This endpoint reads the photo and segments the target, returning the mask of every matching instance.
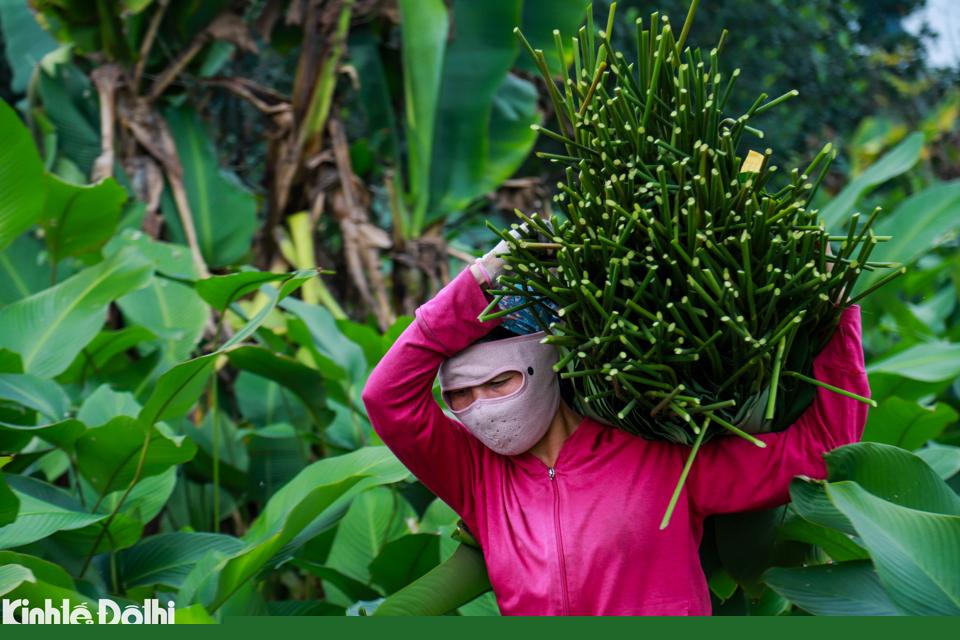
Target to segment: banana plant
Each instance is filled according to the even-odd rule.
[[[533,34],[535,43],[552,52],[552,27],[571,28],[581,20],[588,5],[581,0],[512,0],[490,4],[456,0],[448,6],[441,0],[401,0],[399,5],[401,36],[400,67],[403,113],[399,116],[383,106],[391,101],[392,61],[379,52],[380,42],[374,33],[360,29],[351,34],[350,52],[360,78],[362,101],[373,132],[382,134],[384,149],[393,160],[386,181],[395,252],[403,256],[394,275],[394,295],[404,313],[410,313],[426,294],[446,279],[446,255],[441,232],[444,223],[461,213],[478,198],[492,192],[520,167],[535,143],[538,134],[530,127],[540,122],[537,87],[516,72],[526,66],[512,32],[517,25]],[[558,60],[551,56],[551,67],[558,73],[573,60]]]

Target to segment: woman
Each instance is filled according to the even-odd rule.
[[[793,476],[827,477],[822,453],[860,439],[866,418],[866,405],[818,387],[814,401],[797,422],[782,432],[758,435],[766,449],[735,437],[718,438],[701,447],[667,529],[658,527],[690,448],[639,438],[575,413],[560,397],[557,375],[549,368],[558,358],[555,350],[531,335],[482,342],[500,321],[481,322],[476,318],[490,302],[485,290],[498,277],[507,245],[503,243],[461,273],[416,313],[416,317],[373,371],[362,396],[375,429],[387,446],[432,491],[460,515],[481,546],[500,611],[507,615],[710,615],[710,597],[698,553],[705,516],[767,508],[789,501],[788,485]],[[864,396],[870,395],[862,353],[859,306],[844,309],[838,329],[813,364],[815,378]],[[461,422],[446,417],[431,392],[439,368],[444,399]]]

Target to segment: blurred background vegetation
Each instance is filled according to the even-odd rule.
[[[135,600],[151,593],[174,598],[200,619],[221,613],[345,613],[397,591],[453,554],[456,516],[392,463],[371,430],[358,396],[367,375],[419,305],[494,241],[484,221],[512,222],[512,210],[550,212],[556,169],[532,152],[557,150],[530,126],[552,122],[544,87],[511,32],[518,24],[534,45],[553,52],[553,28],[572,36],[589,11],[582,0],[29,0],[0,0],[0,98],[14,109],[0,114],[2,137],[19,143],[0,153],[0,320],[0,376],[23,393],[0,395],[0,466],[5,466],[0,498],[49,503],[72,513],[71,527],[37,526],[0,507],[0,554],[58,588]],[[876,400],[865,439],[917,452],[957,490],[960,390],[960,250],[960,142],[957,58],[934,62],[928,54],[935,32],[960,28],[954,21],[923,27],[925,0],[704,0],[688,43],[710,49],[728,28],[721,60],[741,73],[730,106],[738,114],[762,91],[774,96],[796,88],[801,94],[758,122],[780,166],[805,165],[828,140],[840,153],[818,198],[829,225],[882,204],[881,226],[900,240],[885,258],[910,263],[910,272],[864,305],[865,345]],[[719,613],[838,613],[783,586],[771,591],[757,577],[770,558],[741,571],[723,554],[704,556]],[[630,52],[635,19],[658,10],[681,23],[687,0],[621,1],[613,36],[615,48]],[[869,552],[795,525],[785,536],[820,558],[866,562]],[[64,301],[61,294],[112,265],[137,282],[114,282],[101,299]],[[147,433],[140,469],[131,468],[141,444],[118,419],[134,415]],[[191,397],[173,394],[168,384],[191,379],[198,370],[208,376]],[[107,452],[94,447],[96,430],[109,427],[124,445]],[[497,612],[490,593],[459,610],[476,614]],[[60,339],[30,332],[45,321],[63,326]],[[308,502],[307,490],[331,486],[330,502]],[[609,0],[591,5],[597,25],[606,20]],[[570,61],[547,56],[559,78]],[[316,266],[333,271],[319,279],[302,276]],[[30,405],[27,389],[55,400]],[[225,351],[236,336],[254,344]],[[894,606],[881,594],[877,611]],[[168,402],[177,410],[146,410]]]
[[[338,272],[329,283],[338,306],[355,318],[377,317],[381,329],[398,313],[408,313],[463,263],[455,261],[490,241],[481,221],[492,215],[510,217],[513,206],[529,211],[550,207],[551,166],[528,152],[542,142],[526,126],[547,118],[531,65],[501,24],[518,24],[552,52],[552,28],[571,34],[586,10],[581,3],[493,3],[494,11],[455,2],[449,27],[436,27],[445,16],[430,2],[418,10],[417,47],[403,54],[401,16],[396,2],[360,0],[343,4],[296,1],[119,2],[115,7],[89,2],[38,1],[39,24],[25,2],[2,0],[4,60],[0,61],[0,97],[23,108],[35,132],[57,142],[45,152],[61,171],[91,178],[103,136],[98,98],[114,102],[109,117],[117,126],[115,164],[100,171],[125,179],[147,205],[142,215],[153,235],[177,241],[186,239],[179,217],[184,211],[170,185],[169,161],[136,137],[159,135],[162,126],[176,149],[188,145],[205,150],[201,157],[179,158],[204,260],[214,269],[241,263],[270,267],[291,228],[287,218],[307,212],[317,262]],[[802,97],[759,122],[781,163],[800,164],[829,140],[842,152],[827,187],[835,192],[913,130],[925,134],[924,161],[909,181],[957,177],[957,66],[931,68],[923,53],[929,31],[905,28],[905,20],[925,4],[919,1],[814,0],[752,3],[718,0],[703,3],[691,35],[693,42],[711,48],[727,28],[724,58],[729,69],[742,69],[731,102],[733,112],[743,111],[761,91],[777,96],[795,87]],[[686,14],[686,0],[620,3],[614,45],[630,52],[634,20],[655,10],[674,17]],[[610,2],[601,0],[592,6],[599,25],[605,18]],[[35,64],[56,49],[42,68]],[[198,189],[211,195],[201,204]]]

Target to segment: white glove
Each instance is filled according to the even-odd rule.
[[[471,269],[478,282],[482,285],[492,286],[496,285],[499,277],[505,270],[505,262],[501,256],[511,252],[510,242],[502,238],[494,247],[471,265]],[[513,238],[520,239],[528,234],[529,229],[528,224],[524,222],[509,231],[509,235]],[[553,228],[551,222],[547,219],[540,219],[544,226],[552,233]],[[543,236],[543,232],[539,230],[538,235],[545,240],[549,239]]]
[[[510,245],[507,240],[503,239],[482,257],[476,259],[471,267],[478,282],[492,286],[496,284],[499,277],[504,271],[505,261],[500,257],[510,252]],[[520,238],[522,233],[526,233],[528,228],[526,223],[522,223],[518,228],[509,230],[509,234],[514,238]]]

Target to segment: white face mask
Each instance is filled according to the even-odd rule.
[[[546,335],[543,331],[532,334],[475,344],[446,360],[440,368],[440,386],[446,400],[448,391],[482,384],[506,372],[518,371],[523,379],[518,389],[502,397],[476,400],[465,409],[451,411],[478,440],[492,450],[503,455],[516,455],[527,451],[544,436],[558,408],[560,399],[558,376],[551,367],[558,361],[558,350],[552,345],[539,343]]]

